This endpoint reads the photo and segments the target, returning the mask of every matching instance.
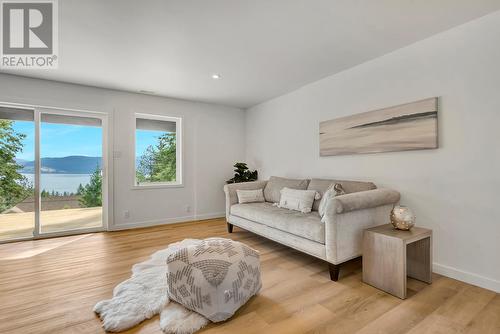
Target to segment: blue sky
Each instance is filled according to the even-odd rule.
[[[34,160],[34,122],[15,121],[13,123],[13,127],[16,132],[22,133],[27,136],[23,142],[23,151],[17,154],[17,158],[25,160]]]
[[[98,127],[45,123],[41,123],[41,157],[63,157],[73,155],[78,155],[98,157],[102,156],[102,129]],[[34,160],[34,122],[15,121],[13,125],[14,131],[26,134],[27,136],[23,142],[24,147],[22,152],[17,155],[17,158],[30,161]],[[138,130],[136,133],[136,156],[140,156],[149,145],[156,143],[157,139],[163,132],[157,131]]]
[[[153,145],[157,143],[157,139],[162,135],[166,132],[159,131],[141,130],[136,130],[136,158],[140,157],[149,145]]]
[[[63,157],[73,155],[78,155],[98,157],[102,156],[102,130],[98,127],[43,123],[41,125],[41,144],[40,151],[41,157]],[[34,160],[34,122],[15,121],[13,127],[16,131],[27,135],[24,141],[23,152],[18,154],[17,158],[25,160]]]

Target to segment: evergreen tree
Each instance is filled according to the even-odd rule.
[[[76,195],[82,195],[84,190],[84,188],[82,184],[80,183],[77,189],[77,191]]]
[[[156,145],[150,145],[140,158],[136,173],[136,177],[139,182],[170,182],[176,180],[176,137],[175,133],[165,133],[159,137]]]
[[[155,158],[157,153],[155,149],[151,144],[146,149],[143,155],[140,157],[138,167],[137,165],[136,177],[139,182],[149,181],[152,182],[154,177],[155,167]]]
[[[32,188],[25,177],[20,174],[19,171],[23,166],[18,165],[15,159],[17,153],[21,152],[23,147],[22,141],[26,135],[15,132],[12,126],[13,122],[8,120],[0,120],[0,213],[12,207],[29,196]]]
[[[91,176],[90,180],[88,184],[84,186],[81,196],[79,200],[80,204],[84,207],[97,207],[102,206],[102,177],[100,168],[97,166],[95,170]]]
[[[175,133],[166,133],[159,138],[157,148],[158,151],[156,159],[156,168],[155,173],[156,181],[176,181],[176,138]]]

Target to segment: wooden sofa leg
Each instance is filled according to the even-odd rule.
[[[340,265],[337,265],[329,263],[329,269],[330,277],[332,281],[338,281],[340,269]]]
[[[227,229],[228,233],[232,233],[233,231],[233,225],[229,223],[227,223]]]

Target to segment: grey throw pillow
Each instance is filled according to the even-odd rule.
[[[340,184],[344,189],[346,194],[356,192],[369,190],[376,189],[376,185],[370,182],[352,181],[343,180],[325,179],[319,179],[313,178],[309,183],[307,190],[316,190],[322,195],[327,191],[329,187],[336,183]],[[320,200],[316,200],[313,205],[313,211],[319,211]]]
[[[319,203],[318,212],[321,218],[323,218],[325,214],[326,206],[329,199],[336,196],[342,195],[346,194],[341,184],[339,183],[334,183],[325,191]]]

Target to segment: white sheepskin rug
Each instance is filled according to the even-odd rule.
[[[196,240],[186,239],[180,242],[172,244],[166,249],[157,252],[152,255],[150,260],[134,265],[132,269],[132,277],[115,287],[112,299],[100,301],[95,305],[94,310],[101,318],[105,330],[111,332],[118,332],[126,330],[160,313],[160,327],[165,333],[186,334],[194,333],[209,323],[207,319],[197,313],[187,309],[179,304],[169,301],[168,294],[168,288],[166,280],[167,267],[166,262],[168,256],[174,252],[181,246],[191,245]]]

